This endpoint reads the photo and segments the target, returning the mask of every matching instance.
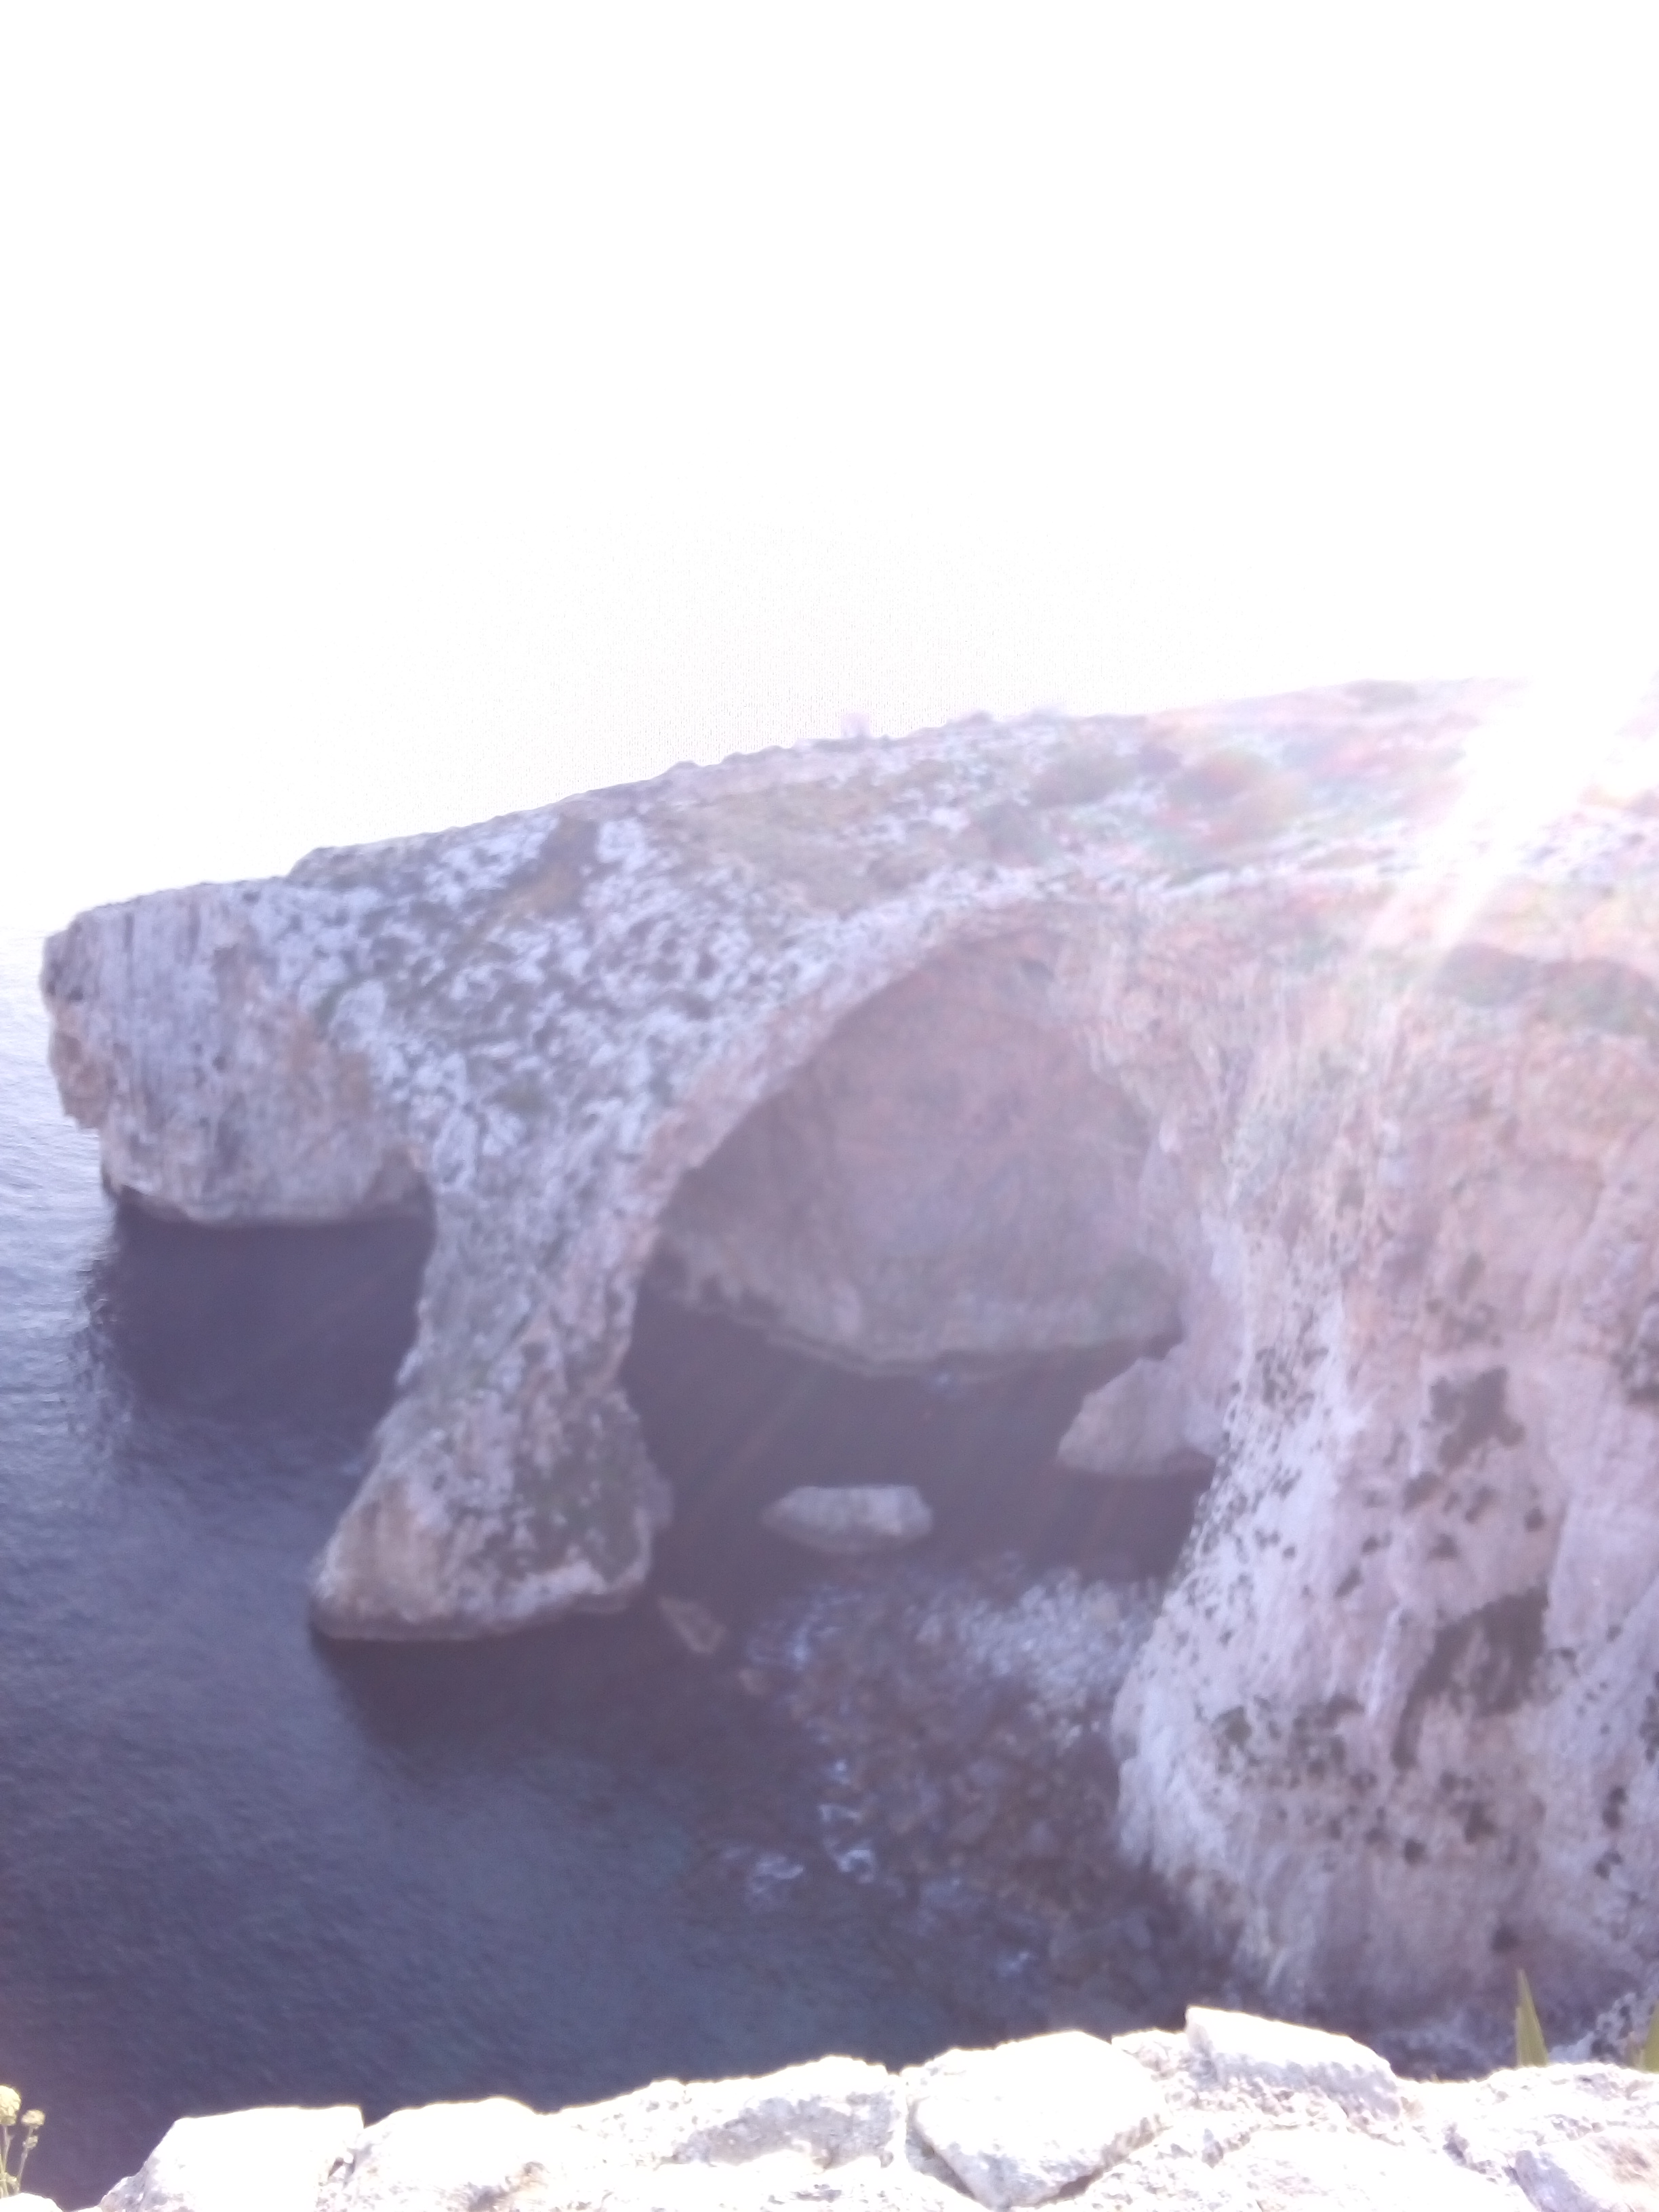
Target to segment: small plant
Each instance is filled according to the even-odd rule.
[[[38,2142],[40,2132],[44,2124],[44,2114],[39,2110],[21,2111],[20,2094],[11,2087],[0,2086],[0,2197],[20,2194],[27,2159]],[[22,2131],[15,2173],[11,2163],[13,2135],[19,2130]]]
[[[1528,1980],[1523,1971],[1517,1972],[1517,2000],[1515,2027],[1516,2066],[1549,2065],[1550,2055]]]
[[[1516,2067],[1550,2064],[1551,2057],[1525,1972],[1518,1971],[1516,2020]],[[1642,2047],[1629,2062],[1638,2070],[1659,2074],[1659,2005],[1656,2006]]]

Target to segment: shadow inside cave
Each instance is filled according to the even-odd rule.
[[[759,1516],[769,1502],[796,1486],[910,1483],[927,1498],[936,1526],[913,1553],[945,1565],[1015,1553],[1037,1571],[1067,1565],[1086,1577],[1127,1581],[1167,1575],[1182,1549],[1213,1464],[1195,1453],[1154,1479],[1111,1479],[1076,1473],[1060,1465],[1055,1454],[1085,1396],[1127,1367],[1136,1352],[1116,1345],[990,1364],[939,1361],[916,1371],[878,1374],[849,1369],[776,1340],[739,1318],[676,1301],[648,1281],[641,1290],[621,1382],[640,1419],[652,1458],[675,1491],[675,1519],[657,1543],[656,1582],[665,1589],[696,1595],[739,1626],[775,1595],[823,1573],[830,1562],[763,1529]]]

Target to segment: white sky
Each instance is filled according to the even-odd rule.
[[[852,715],[892,733],[974,708],[1135,707],[1364,676],[1521,672],[1544,664],[1659,667],[1659,132],[1653,121],[1650,6],[1182,3],[836,5],[369,5],[10,0],[0,24],[0,920],[57,923],[77,905],[178,879],[280,870],[310,846],[442,825],[732,750],[832,734]]]

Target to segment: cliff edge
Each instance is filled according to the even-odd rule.
[[[507,2098],[404,2110],[365,2128],[356,2108],[263,2110],[178,2121],[139,2172],[107,2192],[100,2212],[443,2212],[489,2205],[523,2212],[781,2212],[793,2205],[841,2206],[851,2212],[1004,2212],[1059,2202],[1105,2212],[1154,2205],[1176,2212],[1282,2212],[1317,2203],[1340,2212],[1391,2212],[1413,2201],[1455,2212],[1632,2212],[1659,2197],[1659,2085],[1651,2075],[1604,2063],[1527,2068],[1463,2083],[1401,2081],[1378,2054],[1346,2038],[1238,2014],[1193,2007],[1183,2034],[1146,2032],[1108,2043],[1075,2031],[944,2056],[897,2075],[852,2057],[824,2057],[758,2078],[688,2085],[665,2081],[604,2104],[542,2115]]]
[[[642,1281],[856,1368],[888,1371],[1089,1352],[1115,1380],[1079,1424],[1085,1462],[1197,1443],[1218,1466],[1191,1541],[1115,1710],[1121,1843],[1170,1881],[1279,2006],[1342,1992],[1413,2011],[1498,1988],[1520,1949],[1541,1983],[1599,2002],[1659,1948],[1659,745],[1634,728],[1567,811],[1529,807],[1513,686],[1374,684],[1142,718],[1028,719],[744,757],[444,835],[312,855],[282,881],[171,890],[82,915],[48,946],[44,980],[64,1103],[101,1136],[106,1179],[128,1202],[204,1223],[319,1221],[429,1205],[435,1229],[414,1343],[363,1485],[316,1571],[315,1616],[335,1636],[453,1637],[502,1632],[635,1592],[672,1503],[617,1381]]]

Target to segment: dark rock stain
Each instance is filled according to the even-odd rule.
[[[1516,1710],[1527,1696],[1541,1650],[1547,1592],[1541,1586],[1500,1598],[1442,1629],[1408,1692],[1394,1738],[1391,1755],[1395,1767],[1402,1771],[1416,1765],[1422,1727],[1429,1705],[1438,1699],[1485,1718]]]
[[[1523,1440],[1526,1430],[1508,1412],[1505,1402],[1508,1376],[1505,1367],[1490,1368],[1459,1384],[1441,1377],[1432,1384],[1430,1397],[1431,1419],[1448,1432],[1441,1440],[1438,1457],[1441,1471],[1449,1474],[1465,1463],[1474,1452],[1490,1442],[1510,1447]]]

